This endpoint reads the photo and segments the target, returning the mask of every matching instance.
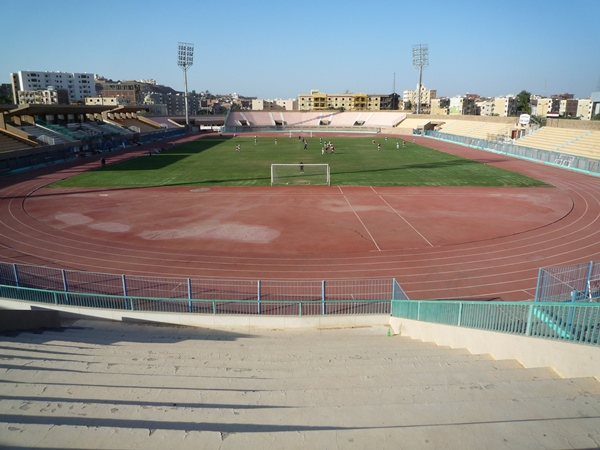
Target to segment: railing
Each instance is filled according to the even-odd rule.
[[[255,300],[247,300],[163,298],[113,295],[103,295],[52,290],[47,290],[0,285],[0,297],[30,302],[65,306],[119,310],[187,314],[240,315],[275,315],[298,316],[390,314],[390,300],[366,300],[354,299],[348,300],[312,299],[292,301],[284,300],[267,300],[259,298]]]
[[[567,167],[556,163],[560,153],[553,151],[521,146],[511,143],[507,143],[488,140],[428,130],[425,135],[432,138],[456,143],[474,148],[506,154],[523,159],[532,160],[562,167]],[[600,173],[600,160],[579,156],[575,156],[568,168],[574,170],[598,176]]]
[[[540,268],[539,270],[535,301],[542,302],[570,302],[593,301],[600,298],[600,261],[592,261],[588,263],[582,263],[565,266],[559,266]]]
[[[392,300],[391,316],[421,321],[498,332],[600,346],[600,303],[499,302],[443,301]]]

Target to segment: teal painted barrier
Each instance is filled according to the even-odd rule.
[[[482,330],[514,334],[549,339],[560,340],[592,345],[600,345],[600,303],[528,302],[491,302],[392,300],[391,313],[393,317],[403,318],[433,323],[457,326]]]

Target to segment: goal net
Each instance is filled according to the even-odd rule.
[[[328,164],[271,164],[271,185],[330,185],[330,169]]]

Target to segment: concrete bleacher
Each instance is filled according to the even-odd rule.
[[[66,135],[52,130],[48,128],[43,127],[36,125],[25,125],[18,128],[27,133],[33,136],[35,136],[38,141],[45,144],[49,144],[43,137],[49,138],[54,144],[69,143],[77,140]]]
[[[542,127],[530,134],[517,140],[516,144],[520,146],[529,147],[546,150],[557,151],[563,151],[560,149],[570,142],[582,137],[589,132],[582,130],[560,128]]]
[[[395,111],[378,112],[372,111],[342,111],[327,110],[323,111],[232,111],[228,117],[225,127],[268,127],[281,126],[289,128],[321,128],[325,126],[335,128],[370,128],[395,127],[406,118],[406,114]]]
[[[525,369],[516,360],[496,360],[489,355],[474,355],[464,349],[452,349],[400,336],[388,336],[386,326],[333,329],[259,329],[250,327],[215,330],[77,319],[58,328],[0,335],[2,382],[0,386],[0,440],[4,448],[219,448],[223,450],[243,448],[448,448],[596,448],[600,438],[600,383],[594,378],[563,379],[547,367]]]
[[[138,119],[134,118],[115,118],[114,121],[118,126],[131,130],[135,129],[139,129],[140,133],[155,131],[160,128],[148,124]]]
[[[591,131],[575,139],[560,147],[560,152],[576,156],[580,156],[598,160],[600,160],[600,132],[596,131]]]
[[[9,133],[3,132],[3,130],[0,130],[0,152],[6,152],[25,149],[32,148],[33,146],[25,142],[10,135]]]

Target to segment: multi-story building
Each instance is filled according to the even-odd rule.
[[[431,109],[431,101],[437,97],[437,90],[430,90],[426,89],[425,85],[421,83],[420,88],[420,101],[421,105],[420,112],[427,112]],[[410,103],[412,110],[417,110],[417,104],[419,101],[419,86],[418,84],[415,90],[407,90],[403,92],[403,103]]]
[[[79,73],[32,71],[21,71],[11,74],[13,98],[18,101],[18,92],[35,91],[46,90],[50,85],[56,90],[65,90],[68,94],[68,102],[83,102],[86,97],[95,96],[96,92],[94,83],[95,75],[86,73]]]
[[[574,99],[561,99],[559,102],[559,115],[562,117],[569,117],[567,118],[577,117],[578,100]]]
[[[112,97],[96,96],[94,97],[89,97],[85,99],[85,105],[100,105],[121,106],[127,106],[127,103],[125,99],[121,97]]]
[[[319,110],[345,110],[349,111],[362,110],[366,110],[377,111],[381,109],[382,95],[370,95],[363,93],[359,93],[329,94],[321,92],[317,90],[311,90],[311,94],[302,94],[298,96],[298,110],[304,111]]]
[[[518,100],[516,96],[512,95],[508,95],[503,97],[496,97],[494,100],[494,114],[503,117],[511,117],[517,115],[518,104]]]
[[[508,117],[517,115],[518,99],[513,95],[509,95],[504,97],[497,97],[490,99],[486,99],[477,101],[476,104],[478,114],[482,116],[493,116]],[[468,95],[465,98],[470,99]]]
[[[450,99],[446,97],[437,98],[431,99],[431,105],[430,114],[435,115],[449,115]]]
[[[591,99],[581,99],[577,101],[577,106],[576,117],[578,117],[582,120],[590,120],[593,115],[592,113],[593,109],[593,104]],[[600,113],[600,96],[599,97],[599,103],[596,104],[599,106],[599,109],[598,113]]]
[[[550,98],[534,97],[531,101],[531,114],[535,116],[548,117],[559,117],[560,99],[558,98]]]
[[[136,81],[123,81],[113,82],[100,79],[96,79],[99,93],[102,97],[110,98],[114,97],[119,99],[119,103],[130,106],[141,105],[143,104],[143,97],[140,83]]]
[[[264,99],[252,99],[252,110],[286,110],[291,111],[296,109],[297,105],[297,99],[289,99],[285,100],[281,99],[268,100]]]
[[[56,89],[50,85],[47,89],[20,91],[17,92],[18,98],[18,104],[43,104],[47,105],[54,104],[62,104],[64,105],[69,104],[69,95],[67,91],[63,89]]]
[[[449,106],[448,115],[475,115],[477,111],[476,102],[475,98],[459,97],[453,97],[449,99]]]
[[[600,91],[596,92],[593,92],[590,97],[590,109],[589,116],[590,118],[599,114],[600,114]]]

